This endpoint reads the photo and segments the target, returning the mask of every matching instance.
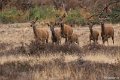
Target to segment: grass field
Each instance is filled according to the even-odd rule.
[[[100,43],[95,46],[89,44],[89,31],[88,27],[81,27],[83,26],[78,27],[74,27],[74,32],[78,33],[80,35],[79,40],[80,44],[79,45],[75,44],[67,45],[69,44],[64,44],[64,38],[62,41],[62,45],[57,45],[53,46],[51,43],[51,39],[49,39],[49,44],[45,45],[44,47],[40,47],[40,49],[38,49],[39,44],[38,46],[34,41],[33,32],[31,27],[29,23],[18,23],[14,24],[0,24],[0,80],[114,80],[120,80],[120,25],[116,24],[113,25],[113,26],[115,30],[115,42],[114,46],[111,39],[109,39],[109,45],[105,44],[105,45],[102,44],[101,37],[99,37],[99,39],[98,43]],[[97,25],[93,28],[100,32],[101,30],[100,26],[98,25]],[[49,29],[46,25],[43,26]],[[38,25],[42,26],[38,23]]]

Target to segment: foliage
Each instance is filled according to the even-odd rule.
[[[57,11],[58,10],[56,10],[51,6],[47,7],[49,6],[40,7],[36,6],[37,7],[32,8],[27,11],[23,12],[21,10],[17,10],[16,8],[7,9],[2,12],[1,14],[0,12],[0,22],[7,23],[19,22],[23,22],[35,19],[37,17],[41,20],[49,19],[54,18],[56,17]],[[80,10],[76,9],[78,10],[72,10],[68,12],[68,15],[66,19],[66,22],[70,23],[74,24],[72,23],[77,24],[83,24],[84,22],[84,20],[80,14]]]
[[[34,7],[30,7],[30,8],[26,10],[18,9],[18,8],[13,6],[10,8],[4,8],[2,12],[0,12],[0,22],[5,23],[21,22],[24,22],[32,20],[36,18],[37,17],[41,20],[49,19],[53,18],[55,19],[57,13],[57,9],[56,11],[53,5],[45,5],[39,6],[41,5],[37,5]],[[87,5],[92,7],[89,7],[89,9],[86,8],[86,10],[89,12],[84,11],[86,12],[83,11],[82,13],[82,8],[76,7],[78,8],[71,8],[68,12],[68,16],[66,18],[66,22],[71,24],[75,24],[79,25],[79,24],[83,25],[85,24],[87,19],[86,17],[88,17],[94,13],[97,13],[101,10],[99,9],[104,9],[102,7],[104,7],[104,5],[102,5],[104,3],[100,2],[99,4],[99,1],[96,1],[95,5],[91,5],[95,3],[90,3],[90,5]],[[109,22],[118,23],[120,22],[120,14],[119,3],[117,8],[114,4],[111,9],[111,6],[108,12],[110,13],[108,14],[102,14],[105,15],[109,15],[109,20],[108,20]],[[95,23],[99,23],[98,18],[94,18],[93,20]],[[100,6],[101,3],[101,6],[101,8],[99,7],[96,6]],[[84,3],[87,4],[87,2]],[[109,12],[110,11],[112,12]],[[90,13],[92,14],[89,14]]]
[[[84,22],[84,18],[80,15],[80,10],[76,9],[77,10],[72,10],[68,12],[67,21],[68,23],[73,24],[78,24],[76,25],[82,24],[83,26]]]
[[[35,8],[31,8],[30,11],[29,19],[30,18],[31,19],[35,19],[37,17],[41,20],[46,19],[49,18],[47,19],[55,17],[56,12],[55,11],[53,7],[51,6],[47,7],[49,6],[45,6],[41,7],[36,6]]]
[[[29,15],[28,11],[24,12],[20,11],[22,10],[17,10],[16,8],[12,8],[10,9],[6,9],[0,13],[0,22],[4,23],[8,23],[19,22],[23,22],[27,21]]]
[[[110,21],[114,23],[119,23],[120,21],[120,9],[116,9],[112,10],[112,13],[110,15]]]

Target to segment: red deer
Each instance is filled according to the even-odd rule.
[[[51,39],[52,39],[52,43],[57,43],[58,45],[61,44],[61,30],[59,28],[55,29],[55,25],[53,24],[49,24],[48,22],[48,25],[50,28],[52,34]]]
[[[91,45],[91,40],[95,41],[93,42],[96,43],[97,43],[99,35],[99,32],[95,30],[92,29],[93,25],[91,22],[89,25],[90,34],[89,37],[90,43]]]
[[[65,16],[65,13],[63,16],[58,19],[55,23],[55,24],[60,26],[61,28],[61,35],[64,39],[65,37],[65,42],[69,41],[68,40],[68,37],[69,39],[72,35],[73,33],[73,30],[71,26],[64,24],[63,18],[64,20]]]
[[[36,40],[37,41],[44,44],[44,43],[48,43],[49,33],[46,29],[42,28],[37,28],[35,24],[38,19],[37,17],[36,20],[31,22],[31,27],[33,28],[34,36]]]
[[[108,38],[110,38],[111,37],[113,41],[113,45],[114,43],[114,30],[112,26],[105,26],[104,22],[102,20],[101,23],[101,35],[103,43],[104,44],[106,40],[108,44]]]

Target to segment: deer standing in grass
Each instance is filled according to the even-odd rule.
[[[99,32],[95,30],[93,30],[92,26],[93,28],[93,24],[91,22],[89,25],[90,34],[89,37],[90,43],[91,45],[91,40],[95,41],[94,42],[94,43],[98,43]]]
[[[112,38],[112,40],[114,45],[114,30],[112,26],[105,26],[103,19],[101,22],[101,34],[103,45],[107,40],[108,45],[109,43],[108,42],[108,38]]]
[[[64,24],[63,18],[64,20],[65,16],[65,13],[63,16],[58,19],[55,23],[55,24],[60,26],[61,30],[61,35],[64,39],[65,37],[65,41],[66,43],[71,36],[72,36],[73,32],[73,30],[71,26]]]
[[[42,43],[43,44],[48,43],[49,34],[48,30],[47,30],[43,28],[37,28],[35,24],[38,19],[37,17],[36,20],[31,22],[31,26],[33,29],[35,40],[41,44]]]
[[[55,29],[55,24],[51,23],[49,23],[51,24],[47,23],[50,28],[52,35],[51,37],[53,45],[55,43],[59,45],[60,43],[61,45],[61,30],[58,28]]]

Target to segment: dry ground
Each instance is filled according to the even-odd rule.
[[[73,44],[69,46],[68,44],[64,44],[64,38],[62,41],[63,44],[59,46],[54,46],[51,44],[51,40],[49,38],[49,44],[48,44],[43,47],[39,47],[34,41],[33,33],[32,28],[31,28],[29,23],[21,23],[17,24],[0,24],[0,80],[107,80],[109,79],[120,80],[120,29],[120,25],[117,24],[113,26],[115,30],[115,42],[114,46],[111,39],[109,39],[109,47],[107,44],[102,46],[101,37],[99,37],[99,42],[100,43],[95,46],[91,45],[89,45],[89,31],[88,27],[78,27],[74,28],[74,32],[78,33],[80,35],[79,39],[80,45]],[[93,28],[100,32],[100,27],[101,26],[97,25]],[[48,27],[45,28],[49,29]]]

